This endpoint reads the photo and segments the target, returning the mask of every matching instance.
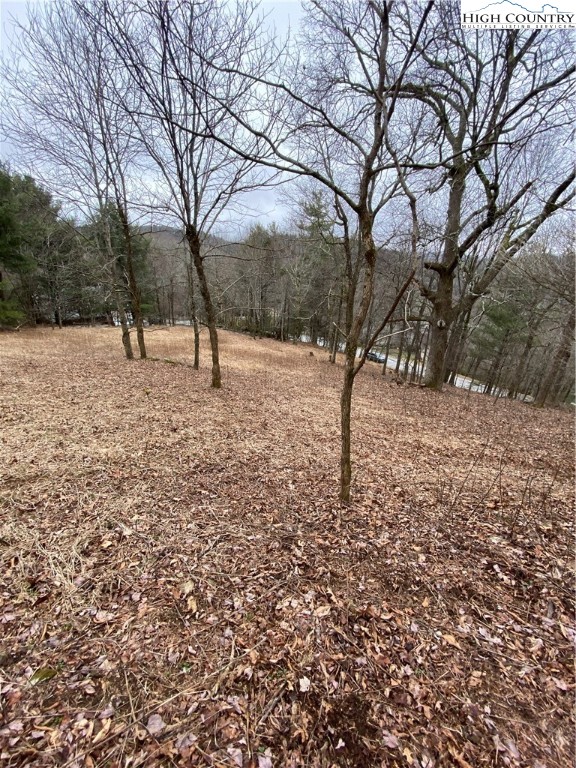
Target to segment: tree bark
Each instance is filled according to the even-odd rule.
[[[400,341],[399,346],[397,352],[397,356],[395,368],[395,374],[399,376],[401,367],[402,357],[404,350],[405,334],[401,332],[400,337]]]
[[[422,358],[419,371],[417,381],[420,386],[423,382],[424,374],[426,369],[428,352],[429,350],[428,340],[429,334],[429,326],[424,329],[421,339]]]
[[[429,388],[441,392],[444,383],[445,373],[445,360],[450,328],[452,285],[452,276],[446,275],[440,282],[434,304],[430,327],[429,346],[427,369],[425,379],[425,385]]]
[[[558,400],[558,396],[563,383],[563,379],[570,359],[574,333],[574,326],[576,319],[576,313],[574,305],[567,321],[563,327],[559,346],[553,358],[552,363],[539,389],[534,403],[536,407],[541,407],[547,404],[556,404]]]
[[[343,292],[341,291],[339,297],[336,324],[333,329],[333,334],[331,351],[329,360],[331,364],[335,364],[338,349],[340,340],[340,329],[343,298]]]
[[[194,334],[194,359],[193,366],[195,370],[199,369],[200,336],[200,332],[196,304],[193,270],[192,264],[188,264],[189,288],[190,312]]]
[[[527,337],[521,354],[511,379],[511,383],[508,395],[511,398],[516,398],[521,388],[521,384],[528,366],[528,363],[535,340],[537,325],[529,324]]]
[[[390,326],[390,331],[387,338],[386,343],[384,360],[382,364],[382,368],[381,372],[384,377],[387,371],[388,360],[389,356],[392,338],[392,335],[395,323],[391,321]]]
[[[364,274],[362,291],[362,295],[357,309],[354,313],[354,303],[355,285],[349,281],[346,308],[347,325],[350,324],[346,339],[344,376],[341,397],[341,456],[340,501],[349,502],[351,495],[351,405],[354,380],[359,369],[355,364],[360,336],[373,299],[375,269],[376,265],[376,250],[372,233],[372,216],[366,212],[359,214],[360,233]]]
[[[141,292],[137,281],[134,267],[132,235],[126,213],[121,205],[117,205],[118,213],[121,221],[126,249],[126,263],[128,284],[132,309],[136,328],[137,340],[141,359],[146,359],[147,355],[144,336],[143,317],[141,307]]]
[[[122,334],[122,342],[126,357],[129,361],[134,359],[134,355],[131,343],[130,332],[129,326],[125,310],[123,305],[121,296],[117,294],[117,308]]]
[[[463,163],[454,168],[450,184],[447,221],[443,237],[443,251],[441,263],[425,263],[425,267],[437,272],[437,288],[431,295],[432,303],[432,313],[429,342],[429,350],[425,384],[430,389],[441,391],[444,383],[446,358],[450,328],[453,318],[453,294],[454,272],[459,260],[459,240],[461,221],[461,213],[466,183],[467,168]]]
[[[192,225],[186,225],[186,236],[190,252],[196,271],[198,277],[200,292],[203,300],[210,340],[212,356],[212,387],[218,389],[222,387],[219,357],[218,336],[216,326],[216,316],[210,293],[203,262],[201,254],[200,239],[196,228]]]
[[[134,360],[134,355],[131,342],[129,325],[124,305],[125,278],[120,267],[117,256],[114,252],[112,247],[109,221],[106,221],[106,227],[104,232],[107,254],[111,260],[113,280],[115,290],[117,310],[122,333],[122,342],[126,358],[129,360]]]
[[[459,312],[453,323],[448,344],[446,359],[445,381],[454,386],[456,378],[459,373],[459,368],[463,358],[465,345],[466,335],[468,329],[471,313],[469,310]]]
[[[340,470],[341,474],[340,481],[340,499],[345,502],[349,502],[351,495],[351,408],[354,379],[355,377],[354,370],[354,357],[350,366],[347,355],[340,401],[341,411],[341,453]]]

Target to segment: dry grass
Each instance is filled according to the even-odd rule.
[[[157,329],[146,336],[153,361],[124,362],[117,329],[32,330],[0,336],[1,500],[0,646],[2,765],[183,765],[304,766],[565,766],[572,755],[573,633],[572,530],[573,476],[571,415],[449,389],[441,395],[387,382],[372,363],[358,379],[354,409],[355,499],[345,510],[337,504],[339,369],[310,347],[221,333],[224,390],[210,391],[206,338],[199,371],[161,361],[191,362],[193,337],[189,329]]]

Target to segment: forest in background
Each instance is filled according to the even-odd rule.
[[[342,330],[345,287],[343,247],[336,234],[327,199],[317,191],[300,199],[291,228],[255,224],[240,243],[213,236],[204,243],[203,254],[219,327],[286,341],[304,340],[323,347],[332,361],[343,346]],[[454,331],[444,380],[455,384],[457,375],[468,377],[475,390],[545,404],[571,403],[575,393],[571,336],[574,320],[574,252],[567,233],[555,254],[545,241],[531,243],[501,272],[488,291],[460,320]],[[131,325],[134,321],[122,236],[113,208],[107,213],[112,223],[114,259],[105,258],[98,220],[82,225],[62,214],[61,206],[33,179],[2,171],[2,212],[11,211],[13,231],[11,245],[4,244],[0,306],[2,324],[6,327],[28,325],[119,324],[118,299]],[[136,279],[141,293],[142,313],[147,325],[206,324],[205,316],[182,234],[174,227],[133,228]],[[383,363],[383,372],[394,373],[404,381],[423,383],[428,345],[429,304],[415,287],[406,295],[369,354],[369,359]],[[410,253],[381,247],[378,251],[374,297],[359,343],[362,348],[370,338],[375,325],[393,301],[410,269]],[[468,275],[482,273],[489,266],[483,263],[468,266]],[[462,299],[464,287],[455,294]]]

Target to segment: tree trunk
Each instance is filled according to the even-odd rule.
[[[173,328],[175,325],[175,299],[174,278],[170,277],[169,285],[168,300],[168,311],[170,320],[170,324]]]
[[[141,293],[136,280],[132,256],[130,255],[127,260],[128,279],[131,297],[131,303],[136,329],[137,342],[141,359],[146,359],[147,356],[144,335],[143,318],[141,307]]]
[[[362,296],[358,307],[354,313],[355,284],[349,280],[347,288],[346,307],[347,335],[346,342],[344,378],[341,395],[341,458],[340,501],[349,502],[351,497],[351,405],[354,380],[358,370],[355,364],[360,337],[373,297],[376,260],[376,250],[372,234],[372,217],[365,212],[359,218],[363,268],[364,270]]]
[[[346,502],[350,502],[351,491],[351,408],[354,378],[354,366],[355,356],[350,360],[347,353],[340,403],[341,409],[341,458],[340,499]]]
[[[401,332],[400,337],[400,342],[397,353],[397,358],[395,368],[395,374],[399,375],[404,348],[405,334]]]
[[[534,342],[537,326],[530,325],[528,331],[528,335],[522,352],[511,379],[511,382],[508,395],[511,398],[516,398],[520,390],[521,383],[524,377]]]
[[[573,402],[575,397],[574,384],[574,377],[571,377],[569,385],[565,389],[564,393],[560,401],[561,402],[567,405]]]
[[[200,241],[196,228],[191,225],[186,225],[186,236],[192,258],[198,278],[200,291],[203,300],[210,340],[212,356],[212,387],[218,389],[222,387],[219,359],[218,337],[216,326],[216,317],[214,308],[211,297],[201,254]]]
[[[553,358],[552,362],[544,379],[538,391],[535,401],[536,406],[541,407],[548,403],[552,405],[557,403],[559,393],[563,383],[563,379],[570,359],[576,316],[575,307],[573,307],[566,323],[563,327],[559,346]]]
[[[491,394],[497,390],[499,384],[501,371],[505,360],[505,351],[510,333],[507,331],[502,338],[491,365],[488,374],[484,394]]]
[[[412,382],[417,381],[421,350],[421,337],[422,339],[421,324],[418,320],[414,329],[411,347],[411,352],[413,356],[413,361],[412,368],[410,372],[409,379]]]
[[[526,402],[530,398],[531,388],[530,390],[531,380],[531,365],[535,355],[535,349],[533,348],[529,353],[525,368],[519,384],[519,392],[517,396],[521,395],[522,402]]]
[[[460,313],[454,322],[448,343],[446,370],[446,374],[445,378],[448,384],[454,385],[464,353],[466,334],[470,319],[470,309]]]
[[[154,293],[156,305],[156,310],[159,324],[164,326],[165,322],[160,293],[160,287],[158,278],[155,267],[153,268],[154,286]]]
[[[471,363],[465,376],[470,379],[470,383],[468,389],[469,393],[472,389],[474,385],[477,372],[481,364],[481,357],[476,357]]]
[[[188,265],[189,289],[190,312],[194,335],[194,361],[193,366],[195,370],[199,369],[200,336],[199,324],[197,314],[195,293],[193,269],[192,263]]]
[[[446,224],[443,235],[443,250],[441,263],[425,263],[425,267],[437,273],[437,287],[431,295],[432,307],[428,361],[424,385],[431,389],[441,391],[444,381],[449,334],[454,312],[453,303],[453,294],[454,272],[459,262],[459,239],[461,223],[461,214],[467,171],[466,165],[460,161],[454,165],[451,179]]]
[[[413,339],[408,343],[406,355],[404,362],[404,369],[402,374],[405,381],[409,380],[410,367],[410,363],[413,351]]]
[[[159,324],[163,325],[166,324],[163,313],[162,308],[159,289],[156,286],[155,292],[156,300],[156,304],[158,315]]]
[[[418,381],[418,384],[422,384],[426,367],[429,348],[428,340],[429,336],[429,326],[424,329],[421,338],[421,344],[420,349],[423,350],[421,353],[422,358],[417,381]]]
[[[384,360],[382,365],[382,369],[381,371],[382,375],[386,375],[388,361],[392,339],[392,335],[394,327],[394,321],[390,325],[390,331],[387,338],[386,343]]]
[[[285,324],[286,313],[287,299],[287,294],[285,290],[284,294],[281,311],[280,318],[280,339],[283,343],[286,339]]]
[[[526,396],[525,401],[532,397],[532,403],[535,403],[541,386],[542,378],[539,373],[535,373],[528,379],[526,387],[524,387]]]
[[[126,249],[126,261],[128,284],[132,309],[137,336],[137,341],[141,359],[146,359],[146,351],[144,335],[143,318],[141,307],[141,292],[135,274],[133,258],[133,246],[132,235],[126,213],[122,205],[117,205],[118,214],[121,221]]]
[[[438,285],[435,295],[433,306],[429,338],[429,346],[425,384],[428,388],[441,392],[444,382],[446,353],[448,345],[452,308],[453,272],[443,271],[438,276]]]
[[[342,309],[343,299],[343,293],[341,290],[338,305],[337,318],[333,336],[331,352],[329,360],[331,364],[335,364],[337,353],[339,347],[340,337],[340,329]]]
[[[499,366],[497,370],[496,375],[494,382],[493,392],[497,399],[502,396],[503,383],[504,385],[505,381],[503,382],[503,375],[506,365],[509,360],[509,355],[505,354],[501,357]]]
[[[131,343],[130,332],[129,326],[125,310],[123,305],[122,298],[117,291],[117,308],[122,334],[122,342],[126,357],[129,361],[134,359],[134,355]]]
[[[309,330],[310,332],[310,340],[313,345],[317,347],[318,335],[316,315],[313,315],[310,320]]]

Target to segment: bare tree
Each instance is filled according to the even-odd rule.
[[[133,355],[123,294],[128,293],[137,329],[137,335],[141,358],[146,356],[140,298],[133,257],[133,232],[129,220],[129,195],[135,163],[136,149],[126,116],[115,104],[109,95],[124,90],[129,84],[122,70],[115,66],[113,50],[98,31],[84,23],[84,19],[71,2],[62,2],[31,11],[27,22],[19,25],[15,51],[19,57],[19,64],[3,71],[8,90],[3,120],[11,136],[18,139],[19,150],[31,159],[36,171],[48,179],[68,201],[73,209],[81,211],[92,221],[98,220],[102,230],[102,243],[110,268],[110,278],[114,284],[126,358],[132,359]],[[121,264],[112,244],[111,212],[120,219],[123,233],[125,264]]]
[[[398,106],[399,91],[415,62],[417,43],[433,4],[429,2],[421,10],[414,45],[406,51],[393,44],[391,31],[395,24],[403,24],[402,8],[393,2],[365,3],[312,0],[306,7],[304,34],[297,47],[282,46],[261,38],[253,38],[240,62],[230,60],[225,49],[204,62],[216,71],[234,79],[239,78],[251,100],[249,109],[241,110],[228,103],[224,95],[212,91],[211,96],[257,144],[249,150],[231,140],[217,136],[206,122],[205,131],[244,158],[255,159],[265,167],[315,179],[332,193],[350,253],[350,276],[347,303],[349,316],[345,339],[345,364],[341,403],[340,499],[350,500],[351,470],[351,412],[353,384],[365,358],[355,361],[361,334],[373,300],[377,249],[374,238],[374,224],[392,198],[403,192],[386,145],[395,141],[400,157],[415,150],[415,136],[407,133]],[[197,92],[197,84],[183,80],[191,96]],[[359,262],[353,257],[357,242]],[[358,266],[358,279],[355,275],[355,262]]]
[[[130,116],[139,140],[160,175],[162,188],[159,196],[168,211],[180,221],[197,276],[205,311],[212,352],[212,387],[221,388],[221,378],[215,308],[204,263],[203,243],[225,210],[229,213],[235,201],[261,181],[252,159],[242,158],[226,147],[240,142],[238,124],[231,119],[227,109],[210,96],[215,92],[232,109],[243,110],[244,95],[232,79],[206,64],[225,47],[230,61],[240,61],[251,34],[251,8],[239,7],[233,14],[224,3],[186,1],[167,3],[156,0],[128,0],[121,2],[100,1],[87,8],[81,3],[77,3],[91,23],[104,31],[132,81],[137,99],[124,99],[125,94],[116,94],[125,112]],[[225,140],[216,142],[214,135]]]
[[[421,284],[422,292],[432,305],[426,384],[433,389],[442,389],[449,337],[455,319],[467,315],[476,299],[484,294],[502,269],[556,211],[566,206],[574,195],[574,173],[566,152],[567,128],[575,118],[569,114],[570,79],[575,71],[569,41],[564,35],[534,30],[485,30],[481,34],[460,29],[459,9],[453,3],[440,3],[430,16],[423,35],[419,25],[420,16],[417,4],[406,4],[407,26],[398,33],[408,51],[415,46],[420,55],[414,79],[403,82],[400,96],[415,99],[426,108],[422,116],[423,129],[429,132],[428,155],[430,167],[438,170],[429,179],[431,199],[443,200],[444,220],[430,218],[428,223],[437,228],[436,257],[427,259],[425,266],[435,277]],[[455,291],[458,267],[494,233],[499,233],[492,255],[482,260],[483,270],[469,279],[466,293],[459,295]]]
[[[521,265],[517,271],[522,270],[525,278],[534,284],[550,298],[549,307],[554,308],[557,319],[554,323],[554,337],[550,345],[552,354],[546,362],[546,368],[541,378],[534,401],[536,406],[555,405],[561,403],[566,377],[573,386],[573,371],[568,371],[569,363],[573,353],[575,324],[576,320],[576,302],[574,292],[575,266],[576,261],[574,252],[573,233],[569,230],[557,233],[555,238],[561,249],[555,253],[546,247],[528,266]]]

